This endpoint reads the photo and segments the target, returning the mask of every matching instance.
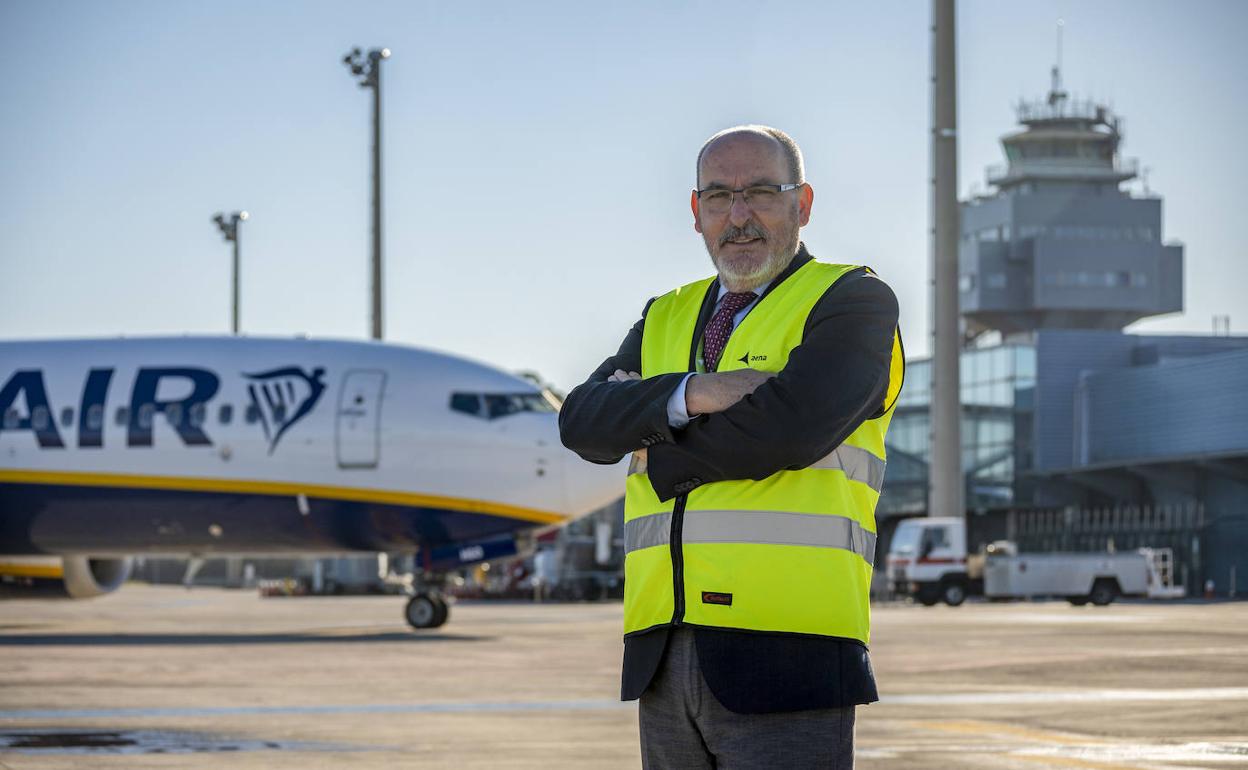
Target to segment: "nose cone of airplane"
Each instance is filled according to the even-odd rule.
[[[563,449],[564,475],[569,515],[576,517],[592,512],[618,499],[623,496],[628,462],[627,458],[613,465],[602,465],[589,462],[583,459],[570,450]]]

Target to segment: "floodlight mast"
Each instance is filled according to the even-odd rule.
[[[381,125],[381,61],[390,57],[389,48],[373,48],[366,55],[356,46],[341,60],[359,80],[359,86],[373,91],[372,156],[372,323],[371,338],[380,340],[383,334],[382,321],[382,252]]]
[[[233,244],[232,275],[232,334],[239,335],[239,294],[240,250],[239,223],[247,220],[250,214],[246,211],[235,211],[229,215],[228,220],[224,213],[220,212],[216,213],[212,219],[224,237],[224,240]]]
[[[958,274],[959,214],[957,194],[956,0],[932,0],[931,50],[931,172],[930,201],[931,231],[932,351],[928,509],[928,516],[961,517],[965,515],[965,479],[961,456],[960,349]]]

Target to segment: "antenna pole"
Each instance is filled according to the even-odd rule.
[[[1064,24],[1064,19],[1059,18],[1056,23],[1056,61],[1051,71],[1051,88],[1049,96],[1049,103],[1052,105],[1065,98],[1066,94],[1061,90],[1061,69],[1062,47],[1062,31]]]
[[[1057,47],[1056,66],[1060,76],[1060,71],[1062,63],[1062,33],[1064,25],[1064,19],[1058,18],[1056,25],[1056,41]],[[1058,85],[1060,88],[1060,79]]]

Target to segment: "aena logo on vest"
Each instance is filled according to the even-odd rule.
[[[219,392],[222,379],[213,371],[198,367],[146,367],[138,368],[128,394],[116,408],[114,424],[124,428],[126,447],[153,447],[156,416],[161,414],[185,446],[212,446],[208,404]],[[105,409],[116,369],[110,367],[90,368],[75,403],[52,404],[42,369],[16,370],[0,388],[0,431],[27,431],[33,434],[40,449],[67,449],[67,442],[60,428],[77,429],[76,445],[79,449],[104,447]],[[260,422],[271,455],[283,435],[314,408],[324,392],[324,367],[315,367],[310,375],[292,365],[263,372],[243,374],[251,380],[247,387],[251,402],[246,422]],[[180,398],[157,398],[163,382],[165,388],[189,389],[190,393]],[[229,424],[225,403],[216,414],[218,424]]]
[[[768,356],[759,354],[752,355],[748,352],[739,359],[739,361],[747,366],[752,363],[757,362],[765,362]]]

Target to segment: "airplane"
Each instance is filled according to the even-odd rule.
[[[0,592],[11,595],[50,584],[72,599],[103,595],[119,588],[130,573],[132,556],[143,554],[322,554],[358,551],[412,554],[424,575],[405,607],[405,619],[415,628],[437,628],[449,613],[437,580],[455,567],[514,554],[526,547],[535,531],[584,515],[620,497],[623,469],[586,463],[561,445],[557,425],[558,397],[528,380],[462,357],[401,344],[324,338],[257,336],[162,336],[0,341]]]

